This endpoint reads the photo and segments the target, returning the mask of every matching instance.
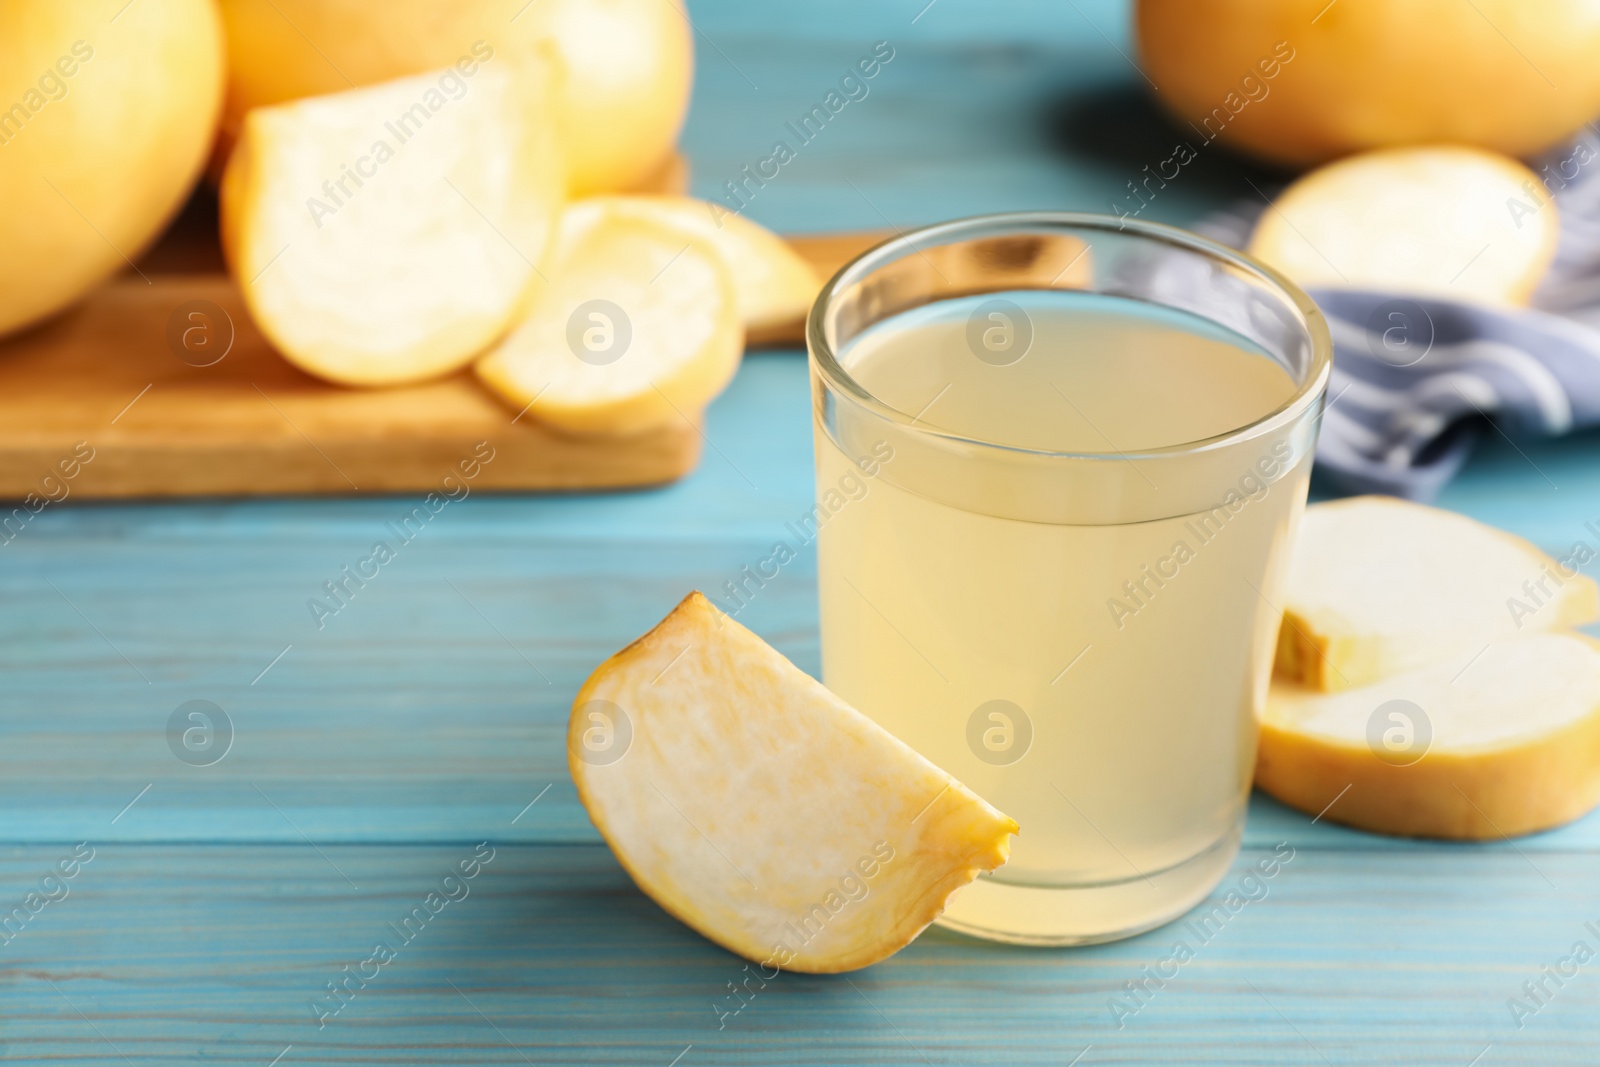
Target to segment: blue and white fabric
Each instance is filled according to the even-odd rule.
[[[1561,235],[1556,260],[1527,308],[1507,309],[1404,293],[1319,289],[1309,292],[1329,320],[1336,358],[1317,450],[1317,470],[1342,489],[1428,500],[1456,473],[1482,434],[1503,434],[1510,440],[1553,436],[1600,425],[1600,137],[1591,132],[1530,164],[1545,180],[1561,216]],[[1206,219],[1196,231],[1236,247],[1243,247],[1266,204],[1257,199]]]

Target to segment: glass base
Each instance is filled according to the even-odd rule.
[[[1244,821],[1242,814],[1231,830],[1207,849],[1171,868],[1119,882],[1082,887],[1041,887],[1010,885],[982,877],[955,894],[937,924],[960,933],[984,939],[1021,945],[1054,946],[1097,944],[1134,936],[1177,919],[1205,898],[1226,874],[1239,851]]]

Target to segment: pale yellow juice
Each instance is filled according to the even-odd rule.
[[[1118,521],[1120,501],[1072,499],[1097,483],[1064,483],[1060,500],[1028,499],[996,458],[991,478],[980,457],[943,470],[941,458],[865,424],[818,434],[819,493],[860,479],[867,491],[830,512],[818,533],[824,681],[832,690],[1017,820],[1022,827],[1008,866],[957,895],[946,917],[957,927],[1024,940],[1072,940],[1070,927],[1107,931],[1138,922],[1155,898],[1202,894],[1236,849],[1255,754],[1255,705],[1264,697],[1276,627],[1277,565],[1304,501],[1309,460],[1283,440],[1263,440],[1246,464],[1175,471],[1160,462],[1158,449],[1206,440],[1259,420],[1291,400],[1296,383],[1282,366],[1243,339],[1184,314],[1082,293],[1010,294],[1031,322],[1031,345],[1014,363],[974,357],[972,313],[987,296],[947,301],[896,316],[867,330],[840,355],[844,369],[876,398],[917,420],[915,427],[1025,450],[1096,454],[1146,480],[1207,475],[1217,492],[1183,513]],[[1061,916],[1058,897],[1001,889],[1103,889],[1077,899],[1085,914]],[[1096,522],[1054,521],[1092,511]]]

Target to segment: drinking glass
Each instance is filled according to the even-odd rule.
[[[816,508],[823,679],[829,688],[1020,823],[1009,864],[955,894],[940,922],[968,934],[1015,943],[1069,944],[1121,939],[1175,918],[1208,895],[1239,850],[1255,757],[1258,717],[1272,668],[1287,559],[1303,504],[1332,355],[1327,326],[1310,298],[1278,273],[1233,250],[1168,226],[1087,214],[1033,213],[982,217],[937,225],[889,240],[844,267],[823,289],[808,322],[818,479]],[[1220,342],[1272,363],[1286,399],[1201,438],[1118,449],[1123,425],[1150,385],[1148,369],[1117,376],[1134,357],[1169,356],[1179,371],[1190,353]],[[1093,359],[1101,393],[1062,396],[1061,418],[1102,431],[1103,446],[1060,451],[1020,442],[1016,433],[968,434],[941,421],[938,371],[959,334],[986,369],[958,367],[945,388],[1030,360],[1028,383],[1007,398],[1021,423],[1038,420],[1041,386]],[[926,409],[862,384],[851,356],[860,340],[928,328],[943,308],[972,309],[963,329],[934,334],[903,369],[932,397]],[[1200,377],[1192,410],[1236,402],[1230,380]],[[1105,323],[1127,321],[1119,343],[1097,347]]]

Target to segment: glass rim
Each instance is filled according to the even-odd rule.
[[[906,432],[940,438],[952,444],[1040,458],[1101,461],[1152,459],[1214,450],[1249,439],[1296,418],[1324,394],[1331,372],[1333,348],[1327,320],[1307,293],[1279,271],[1242,252],[1180,228],[1159,223],[1089,212],[1025,211],[969,216],[898,233],[849,260],[822,287],[806,319],[806,340],[811,363],[827,386]],[[1013,446],[922,424],[917,417],[886,404],[861,385],[840,363],[827,336],[828,314],[841,291],[907,255],[922,251],[922,242],[947,246],[965,234],[999,236],[1043,229],[1074,229],[1127,234],[1201,254],[1227,264],[1269,285],[1296,310],[1311,343],[1312,357],[1303,380],[1283,403],[1248,423],[1206,438],[1137,451],[1075,452]]]

